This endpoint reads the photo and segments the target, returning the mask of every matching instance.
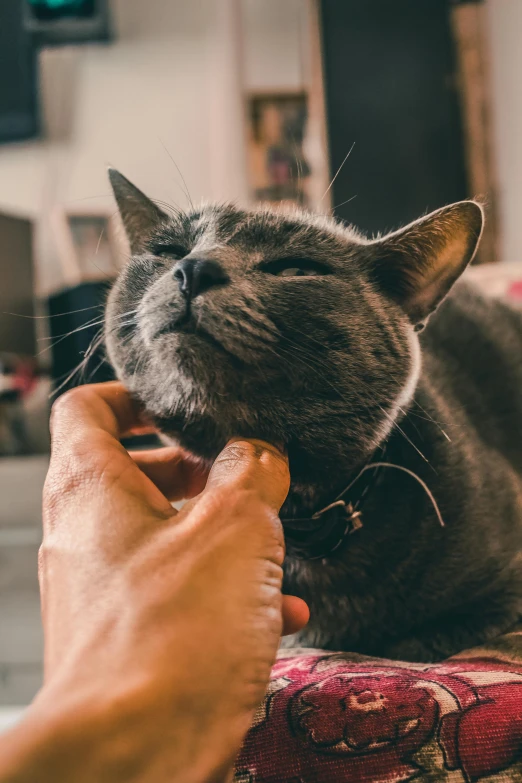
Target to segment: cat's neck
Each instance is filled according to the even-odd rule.
[[[428,417],[419,418],[414,411],[416,404],[413,400],[386,437],[376,447],[357,454],[348,443],[344,454],[337,454],[335,460],[330,462],[322,456],[311,455],[306,466],[308,480],[299,480],[297,471],[293,472],[292,455],[290,451],[290,466],[293,479],[289,495],[281,511],[281,519],[309,518],[341,497],[356,509],[360,508],[365,500],[379,489],[375,478],[375,471],[369,468],[373,465],[382,463],[422,475],[431,462],[433,455],[425,452],[433,442],[433,430],[437,425]]]
[[[385,452],[386,444],[382,443],[375,449],[355,456],[350,450],[345,460],[337,459],[335,465],[326,465],[323,459],[310,459],[307,472],[311,480],[293,479],[288,497],[281,511],[281,519],[312,518],[325,508],[341,498],[357,507],[370,490],[373,480],[371,473],[365,471],[365,467],[378,460],[382,460]],[[292,464],[292,456],[290,452],[290,468],[292,476],[296,475]]]

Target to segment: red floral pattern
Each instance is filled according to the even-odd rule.
[[[483,657],[457,658],[435,665],[417,665],[366,659],[357,663],[348,655],[301,651],[296,655],[279,659],[275,666],[266,699],[256,716],[237,763],[236,783],[399,783],[407,781],[444,781],[472,783],[499,773],[503,781],[522,780],[522,663]]]

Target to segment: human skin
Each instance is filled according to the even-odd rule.
[[[174,448],[130,454],[120,444],[121,435],[143,428],[139,412],[120,383],[86,386],[64,395],[54,407],[51,423],[52,457],[44,491],[44,534],[39,563],[45,645],[45,683],[21,723],[0,738],[0,782],[123,783],[197,783],[227,780],[252,717],[263,697],[282,632],[293,633],[308,621],[308,609],[300,599],[281,595],[284,540],[278,513],[289,488],[288,460],[277,448],[257,440],[231,440],[209,471]],[[170,502],[185,497],[193,498],[177,513]]]

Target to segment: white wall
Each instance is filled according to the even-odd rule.
[[[55,203],[90,208],[112,205],[104,168],[109,163],[118,167],[152,196],[184,206],[187,202],[179,176],[162,142],[179,165],[193,199],[246,200],[248,189],[245,174],[241,90],[300,89],[309,81],[305,0],[112,0],[117,36],[114,44],[48,51],[42,57],[42,99],[48,130],[45,141],[0,147],[0,210],[34,218],[38,221],[37,245],[39,289],[43,292],[60,284],[61,276],[45,217]],[[522,43],[522,0],[487,0],[486,7],[492,59],[494,132],[504,256],[506,260],[522,259]],[[234,28],[233,11],[243,8],[243,66],[238,66],[238,31]]]
[[[496,159],[503,260],[510,261],[522,261],[522,0],[487,0],[486,7],[487,31],[489,36],[492,76],[494,150]]]
[[[307,0],[242,0],[244,34],[244,81],[246,89],[254,91],[279,90],[302,90],[308,86],[310,63],[308,19],[309,4]]]
[[[113,0],[117,37],[113,44],[44,52],[42,59],[42,96],[49,127],[45,141],[0,148],[0,209],[35,217],[40,224],[36,242],[40,292],[60,284],[60,273],[45,218],[55,204],[92,208],[111,204],[105,168],[109,163],[119,168],[154,198],[186,206],[187,198],[171,155],[181,170],[193,199],[245,199],[247,191],[242,155],[241,94],[234,84],[237,69],[231,35],[233,0]]]
[[[206,199],[245,201],[249,198],[245,159],[243,89],[301,89],[304,83],[307,0],[128,0],[111,0],[116,30],[115,43],[44,51],[41,57],[41,91],[46,140],[0,148],[0,210],[36,218],[37,283],[40,294],[61,286],[62,278],[53,236],[47,223],[54,206],[64,204],[74,209],[113,208],[105,170],[108,164],[114,165],[154,198],[185,207],[188,200],[173,158],[179,167],[194,201]]]

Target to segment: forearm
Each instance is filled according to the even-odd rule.
[[[0,736],[0,783],[45,783],[52,780],[59,780],[66,783],[73,780],[77,766],[83,767],[84,760],[77,759],[74,764],[71,757],[72,748],[66,733],[57,726],[51,717],[45,722],[29,712],[26,717],[16,726],[6,733]]]
[[[45,699],[39,699],[18,725],[0,737],[0,783],[94,783],[171,783],[225,783],[232,779],[231,761],[224,762],[219,750],[214,755],[202,736],[199,748],[194,747],[187,755],[187,743],[180,738],[179,749],[175,752],[176,738],[172,741],[171,751],[165,757],[163,740],[157,743],[152,739],[155,733],[161,735],[164,728],[160,725],[153,728],[136,703],[129,709],[128,703],[122,711],[114,705],[93,709],[88,705],[83,708],[78,704],[70,711],[75,699],[71,699],[64,709],[58,702],[50,706]]]

